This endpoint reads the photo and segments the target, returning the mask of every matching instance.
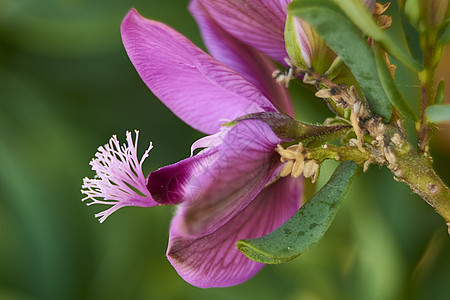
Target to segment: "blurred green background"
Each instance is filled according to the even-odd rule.
[[[140,147],[143,151],[151,140],[155,146],[145,165],[145,173],[188,156],[191,143],[202,135],[181,122],[153,96],[142,82],[129,61],[121,43],[119,28],[122,19],[131,7],[136,7],[143,16],[167,23],[203,47],[196,24],[186,9],[188,1],[122,0],[0,0],[0,299],[291,299],[448,299],[450,282],[450,242],[441,218],[403,184],[397,183],[385,169],[374,167],[357,179],[330,230],[314,249],[290,263],[267,267],[246,283],[232,288],[203,290],[189,285],[180,278],[165,258],[169,223],[174,208],[162,207],[149,209],[133,208],[120,209],[101,226],[93,216],[101,207],[86,207],[81,201],[80,187],[84,176],[94,176],[88,164],[98,146],[106,143],[113,133],[123,142],[125,130],[141,130]],[[300,117],[309,121],[321,121],[327,114],[325,106],[299,87],[294,87],[294,94],[302,100],[296,103]],[[448,148],[434,144],[435,163],[448,184],[450,176]],[[413,76],[403,71],[400,65],[398,80],[413,103],[418,90]],[[322,173],[321,183],[327,178],[335,164],[327,162]],[[441,131],[442,140],[449,140],[448,131]]]

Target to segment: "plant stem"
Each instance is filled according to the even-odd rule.
[[[435,70],[439,62],[442,52],[441,47],[436,46],[437,30],[430,29],[423,34],[421,38],[421,42],[424,53],[424,69],[419,74],[419,80],[422,91],[421,98],[421,120],[416,124],[416,128],[418,137],[418,154],[428,155],[428,146],[431,135],[431,129],[429,124],[426,119],[425,112],[427,107],[434,104],[434,78]]]
[[[426,157],[417,154],[409,144],[405,149],[394,149],[396,156],[396,162],[398,165],[398,169],[394,170],[391,169],[395,175],[395,180],[407,183],[413,192],[419,195],[441,215],[447,223],[450,222],[450,193],[448,188],[438,176],[435,172],[431,165],[430,160]]]
[[[322,162],[327,159],[332,159],[338,161],[345,161],[350,160],[355,162],[361,165],[370,159],[370,154],[367,152],[361,152],[358,148],[354,147],[346,146],[337,146],[330,144],[324,144],[323,146],[315,148],[308,149],[307,153],[306,158],[315,160],[321,163]]]

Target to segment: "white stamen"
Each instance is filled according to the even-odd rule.
[[[139,132],[135,129],[136,138],[134,144],[132,139],[131,132],[126,131],[127,144],[120,145],[116,135],[113,135],[108,144],[99,147],[95,156],[90,163],[92,170],[96,172],[94,179],[84,178],[81,192],[87,196],[82,201],[91,200],[86,205],[100,204],[113,206],[95,215],[101,223],[105,221],[107,217],[120,208],[126,206],[153,206],[153,200],[146,186],[147,182],[142,170],[142,165],[145,159],[149,156],[149,152],[153,147],[151,143],[139,161],[137,155],[137,145]]]
[[[199,148],[206,148],[201,151],[203,151],[209,149],[222,143],[226,135],[231,129],[233,127],[221,127],[219,132],[216,133],[199,139],[192,144],[191,149],[191,156],[193,156],[194,151]]]

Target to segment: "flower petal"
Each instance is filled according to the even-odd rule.
[[[296,30],[297,40],[299,44],[302,54],[304,60],[308,66],[314,68],[315,71],[321,73],[325,73],[329,68],[335,59],[336,55],[325,43],[311,26],[307,23],[298,18],[294,17],[294,27]]]
[[[233,69],[246,78],[268,97],[279,110],[293,117],[294,112],[291,100],[288,91],[283,85],[279,84],[273,79],[272,74],[276,67],[267,57],[258,51],[240,41],[221,28],[205,9],[200,0],[192,0],[189,6],[189,9],[196,20],[199,26],[204,41],[209,52],[217,59]]]
[[[132,9],[122,22],[121,30],[123,42],[130,59],[143,80],[153,93],[181,119],[194,128],[209,134],[219,131],[221,123],[232,120],[248,113],[266,111],[277,111],[266,97],[254,86],[233,70],[209,56],[176,31],[161,23],[146,19],[139,15],[136,10]]]
[[[250,203],[259,192],[271,181],[281,168],[280,156],[273,150],[281,141],[273,132],[267,124],[258,120],[246,120],[240,122],[229,131],[221,145],[216,148],[218,152],[213,163],[184,185],[179,187],[189,201],[184,201],[179,213],[185,219],[177,224],[181,227],[177,231],[192,236],[203,236],[217,229]]]
[[[269,56],[280,63],[284,63],[284,59],[288,57],[285,49],[284,34],[285,23],[287,15],[286,7],[290,0],[200,0],[204,7],[213,19],[226,31],[241,41],[251,46]]]
[[[193,183],[192,178],[203,172],[212,165],[213,161],[216,159],[218,150],[217,148],[212,148],[201,153],[183,160],[172,165],[166,166],[149,174],[147,181],[147,188],[155,201],[163,205],[173,205],[188,201],[186,196],[188,193],[193,196],[201,188]]]
[[[271,232],[280,226],[292,216],[299,209],[302,186],[302,180],[287,177],[280,179],[266,188],[243,210],[220,228],[208,235],[198,238],[192,238],[186,237],[177,230],[180,226],[176,223],[183,222],[183,217],[177,214],[172,221],[169,244],[167,254],[168,258],[180,276],[190,284],[203,288],[232,286],[243,282],[251,277],[265,265],[246,258],[235,246],[236,241],[241,239],[256,238]]]

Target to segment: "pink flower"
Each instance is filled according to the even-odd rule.
[[[127,132],[127,144],[121,146],[115,137],[97,153],[91,164],[97,174],[95,179],[85,179],[82,191],[91,204],[111,204],[111,208],[97,215],[102,223],[112,212],[123,206],[133,206],[180,205],[171,223],[167,256],[178,273],[188,282],[199,287],[222,287],[239,284],[252,276],[264,266],[247,258],[235,247],[236,240],[262,236],[276,229],[299,209],[302,190],[302,179],[279,176],[282,166],[279,155],[274,151],[277,145],[285,141],[274,133],[270,126],[261,120],[253,119],[241,120],[231,127],[223,124],[249,114],[264,112],[293,114],[293,108],[288,93],[270,77],[274,67],[265,56],[244,48],[233,69],[205,53],[180,34],[164,24],[144,18],[132,9],[122,23],[121,32],[125,48],[139,75],[154,94],[181,119],[194,128],[210,135],[196,142],[194,146],[207,147],[196,155],[153,172],[146,179],[142,173],[142,164],[151,147],[145,153],[143,158],[139,160],[136,153],[137,137],[135,142]],[[236,43],[233,51],[238,51],[240,44]],[[244,72],[244,77],[237,72]]]

